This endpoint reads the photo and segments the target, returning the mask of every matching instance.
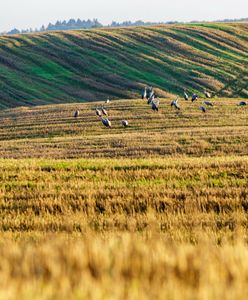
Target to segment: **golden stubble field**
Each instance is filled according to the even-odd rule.
[[[142,158],[166,156],[206,156],[247,155],[248,141],[247,131],[248,119],[248,112],[247,107],[238,107],[237,105],[242,99],[216,99],[211,100],[215,106],[207,109],[205,115],[199,109],[204,99],[200,99],[195,102],[180,100],[181,111],[176,111],[170,105],[172,99],[160,99],[160,109],[158,113],[154,113],[144,100],[125,100],[111,101],[108,105],[103,102],[79,104],[56,105],[33,107],[24,107],[0,111],[0,158],[48,158],[63,159],[74,158],[119,157]],[[108,130],[101,124],[101,120],[95,115],[95,108],[103,105],[107,110],[113,127]],[[125,118],[129,121],[130,127],[124,129],[119,122]],[[73,116],[76,109],[80,110],[80,115],[76,120]]]
[[[108,108],[113,125],[111,129],[103,128],[93,109],[101,104],[60,105],[18,109],[1,111],[0,140],[0,234],[0,299],[246,299],[248,294],[247,231],[248,187],[247,108],[237,107],[238,99],[217,99],[213,101],[217,106],[203,114],[198,109],[200,104],[182,102],[183,111],[178,113],[171,109],[168,100],[161,99],[161,112],[154,114],[142,100],[111,102]],[[130,127],[126,129],[120,127],[120,120],[125,117],[130,121]],[[80,108],[80,117],[74,120],[73,115],[76,108]]]

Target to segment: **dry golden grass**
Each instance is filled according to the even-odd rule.
[[[248,111],[247,107],[238,107],[239,99],[213,99],[214,107],[203,114],[199,109],[203,99],[193,103],[181,100],[182,111],[176,112],[170,106],[171,99],[161,99],[160,112],[155,114],[144,100],[133,100],[113,101],[105,106],[109,113],[109,117],[114,126],[109,130],[102,125],[94,110],[97,106],[101,106],[104,102],[67,105],[44,106],[29,108],[24,107],[11,110],[0,111],[0,157],[5,158],[56,158],[109,157],[151,157],[165,155],[190,156],[248,155],[248,140],[247,129]],[[131,123],[129,128],[122,128],[120,121],[125,118]],[[76,109],[80,109],[80,116],[75,121],[74,114]]]
[[[66,241],[62,239],[44,241],[36,245],[18,245],[11,243],[5,243],[0,245],[1,265],[0,299],[6,299],[155,299],[246,299],[248,291],[247,285],[248,275],[248,249],[244,244],[228,245],[217,247],[209,242],[194,246],[170,243],[162,238],[153,238],[145,239],[127,234],[104,239],[97,237],[88,237],[76,242]]]
[[[219,299],[245,299],[247,294],[248,263],[247,235],[248,157],[231,157],[203,158],[106,159],[61,160],[0,160],[1,181],[0,192],[0,230],[1,234],[0,247],[0,296],[6,299],[33,299]]]
[[[0,160],[1,177],[0,194],[0,212],[1,216],[0,227],[2,233],[11,231],[15,233],[44,232],[50,233],[57,232],[78,233],[83,234],[89,230],[96,232],[123,231],[140,232],[151,230],[162,233],[176,240],[175,232],[179,231],[178,240],[189,242],[194,241],[194,235],[201,231],[215,232],[217,238],[224,230],[232,238],[237,227],[246,229],[247,193],[248,158],[222,157],[220,158],[180,158],[129,160],[98,159],[65,161],[27,160]]]
[[[237,107],[238,99],[214,99],[216,106],[204,115],[198,110],[199,104],[182,102],[182,112],[178,113],[171,109],[169,100],[161,99],[161,112],[154,114],[142,100],[111,102],[108,107],[113,125],[112,129],[104,128],[93,110],[98,104],[82,104],[27,108],[1,111],[0,140],[0,299],[210,299],[246,299],[248,278],[247,218],[248,204],[247,108]],[[125,129],[120,126],[120,120],[125,117],[130,121],[130,127]],[[79,119],[73,119],[74,111],[80,109]]]

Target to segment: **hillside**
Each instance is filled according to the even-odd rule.
[[[172,93],[177,94],[182,92],[182,88],[186,87],[190,92],[197,91],[201,92],[205,86],[218,96],[233,97],[248,97],[247,79],[248,47],[248,23],[231,24],[217,23],[207,24],[167,25],[144,27],[66,31],[7,36],[0,36],[0,107],[5,108],[19,106],[75,102],[94,101],[102,100],[108,96],[112,98],[136,98],[145,84],[149,84],[155,86],[159,95],[165,97]]]
[[[189,101],[180,100],[181,111],[177,112],[170,105],[170,100],[161,98],[159,112],[154,113],[144,100],[115,100],[105,105],[112,123],[112,129],[105,128],[95,113],[95,108],[104,102],[70,104],[29,107],[24,107],[0,111],[0,158],[54,158],[58,159],[98,157],[122,157],[141,158],[165,156],[186,156],[199,157],[204,156],[247,155],[248,143],[247,125],[248,127],[248,107],[238,107],[239,99],[230,99],[224,98],[212,101],[215,107],[208,108],[205,114],[200,111],[199,106],[203,103],[200,99],[193,104]],[[124,118],[129,121],[130,127],[124,129],[120,123]],[[76,120],[73,115],[76,109],[80,109],[80,115]]]

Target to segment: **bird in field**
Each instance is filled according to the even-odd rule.
[[[123,126],[124,127],[128,127],[129,124],[127,120],[122,120],[121,123]]]
[[[155,99],[155,95],[154,94],[150,97],[149,98],[147,102],[147,104],[151,104],[154,99]]]
[[[79,110],[76,110],[74,114],[74,118],[80,117],[79,116]]]
[[[154,91],[152,86],[147,89],[147,93],[146,98],[148,99],[150,98],[154,95]]]
[[[205,97],[207,98],[211,98],[211,95],[205,88],[204,93]]]
[[[106,110],[102,107],[101,109],[102,113],[102,114],[107,116],[108,114]]]
[[[173,107],[177,109],[178,110],[180,110],[180,107],[178,103],[178,96],[176,99],[171,102],[171,107]]]
[[[158,111],[159,103],[159,98],[157,98],[153,100],[151,104],[152,104],[152,110],[154,111]]]
[[[96,115],[100,117],[102,116],[102,111],[100,109],[96,108]]]
[[[212,103],[208,101],[204,101],[203,103],[208,106],[214,107],[212,106],[214,106],[213,103]]]
[[[147,89],[146,86],[142,93],[142,99],[146,98],[147,96]]]
[[[206,110],[204,106],[200,106],[200,110],[204,113],[206,112]]]
[[[105,102],[106,104],[110,102],[109,96]]]
[[[188,101],[189,97],[187,93],[186,94],[186,90],[184,90],[184,100]]]
[[[197,94],[194,93],[192,96],[192,100],[191,98],[192,102],[193,102],[197,100],[198,98]]]
[[[248,104],[244,101],[242,101],[237,105],[240,106],[244,106]]]
[[[107,118],[102,118],[102,124],[106,127],[111,128],[111,121]]]

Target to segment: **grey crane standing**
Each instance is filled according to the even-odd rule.
[[[191,98],[192,102],[193,102],[197,100],[198,98],[197,94],[194,93],[192,96],[192,100]]]
[[[105,111],[104,107],[101,108],[102,114],[107,116],[108,114],[106,110]]]
[[[152,86],[148,88],[147,93],[147,97],[146,95],[147,99],[151,98],[154,94],[154,91]]]
[[[74,118],[78,118],[80,113],[79,110],[76,110],[74,114]]]
[[[105,127],[110,128],[111,128],[111,121],[107,118],[102,118],[102,123]]]
[[[214,107],[212,106],[214,106],[213,103],[212,103],[208,101],[204,101],[203,103],[208,106]]]
[[[155,95],[154,94],[150,97],[149,98],[147,102],[147,104],[151,104],[154,99],[155,99]]]
[[[248,104],[244,101],[242,101],[237,105],[240,106],[244,106]]]
[[[145,87],[142,93],[142,99],[147,98],[147,88]]]
[[[152,110],[154,111],[158,111],[159,109],[158,110],[159,104],[159,98],[157,98],[153,100],[152,103]]]
[[[100,117],[102,116],[102,111],[100,109],[96,108],[96,115]]]
[[[178,103],[178,96],[176,99],[171,102],[171,107],[173,107],[177,109],[178,110],[180,110],[180,107]]]
[[[186,94],[186,90],[184,90],[184,100],[188,101],[189,97],[187,93]]]
[[[128,121],[126,120],[122,120],[121,123],[123,126],[124,127],[128,127],[129,125]]]
[[[204,93],[205,97],[207,98],[211,98],[211,95],[205,88]]]

